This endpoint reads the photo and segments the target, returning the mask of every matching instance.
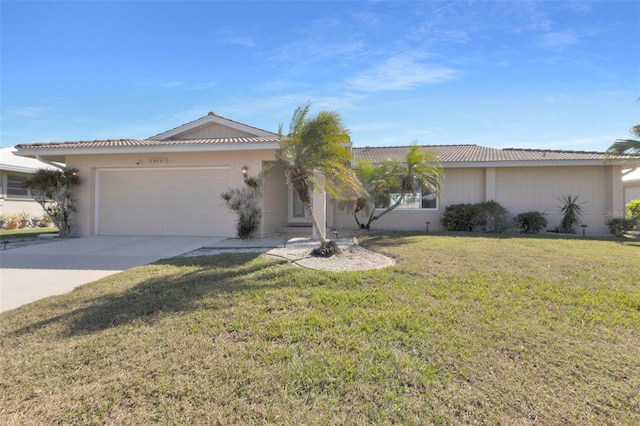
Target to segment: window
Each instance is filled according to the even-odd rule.
[[[26,177],[15,175],[9,174],[7,178],[7,196],[30,196],[29,190],[25,186]]]
[[[419,192],[406,194],[404,199],[401,204],[396,208],[400,209],[438,209],[438,199],[437,195],[432,193],[428,190],[424,190]],[[388,207],[396,202],[400,194],[391,194],[389,203],[378,203],[375,208],[384,208]]]

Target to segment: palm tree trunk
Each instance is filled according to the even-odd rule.
[[[312,203],[311,201],[310,201],[306,203],[306,207],[313,226],[320,241],[321,245],[326,245],[327,241],[325,237],[324,233],[321,232],[319,224],[317,219],[314,213]]]

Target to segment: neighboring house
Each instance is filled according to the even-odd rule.
[[[623,175],[624,199],[625,205],[634,200],[640,199],[640,168],[632,169],[623,171]]]
[[[43,208],[31,197],[30,192],[24,185],[27,178],[37,170],[41,168],[53,168],[53,167],[36,159],[28,158],[15,155],[16,148],[0,148],[0,213],[10,215],[14,214],[25,213],[33,217],[43,217]]]
[[[211,112],[206,116],[144,140],[108,140],[28,144],[17,146],[19,154],[64,163],[79,170],[81,181],[77,195],[76,235],[178,235],[235,236],[235,215],[224,207],[220,194],[230,188],[243,186],[242,168],[247,167],[249,175],[256,175],[267,165],[274,165],[278,134],[226,119]],[[585,203],[585,219],[590,234],[606,234],[606,216],[623,210],[622,162],[604,163],[604,154],[565,151],[505,150],[468,145],[430,147],[440,155],[446,175],[440,196],[425,203],[394,211],[373,224],[378,229],[424,230],[426,221],[430,221],[432,230],[441,229],[440,220],[446,204],[471,203],[493,199],[503,204],[513,214],[530,210],[538,210],[547,213],[550,227],[559,224],[558,197],[567,194],[579,195]],[[287,186],[283,171],[274,166],[265,180],[262,199],[263,217],[260,227],[260,235],[270,235],[287,226],[308,226],[309,222],[303,207],[296,195]],[[314,211],[328,228],[355,228],[352,215],[337,209],[337,202],[321,195],[314,197]],[[401,158],[407,147],[387,148],[353,148],[355,158],[368,158],[375,162],[388,157]]]

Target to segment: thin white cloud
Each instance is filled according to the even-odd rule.
[[[353,89],[370,92],[392,90],[405,90],[428,84],[436,84],[455,79],[458,75],[460,71],[443,65],[432,63],[420,63],[418,55],[404,54],[393,56],[382,62],[377,64],[370,68],[359,73],[347,82]]]
[[[211,81],[207,82],[199,83],[188,85],[187,88],[189,90],[196,91],[209,89],[218,85],[218,82],[214,81]]]
[[[580,43],[580,41],[574,33],[570,31],[565,31],[563,32],[552,32],[543,34],[538,37],[537,43],[538,47],[543,49],[554,50],[562,49],[566,47],[572,46]]]
[[[16,106],[9,109],[10,114],[16,115],[18,116],[35,118],[43,116],[44,114],[49,108],[45,107],[31,106]]]
[[[202,90],[217,86],[219,82],[213,81],[198,83],[189,83],[185,81],[176,80],[174,81],[168,81],[159,83],[159,86],[163,88],[177,88],[194,91]]]
[[[229,39],[229,43],[249,48],[253,48],[256,46],[256,42],[253,38],[249,37],[234,37]]]
[[[558,93],[550,94],[544,97],[543,100],[544,102],[553,104],[556,103],[560,103],[573,100],[573,96],[567,93],[561,92]]]

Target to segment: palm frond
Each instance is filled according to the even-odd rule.
[[[623,155],[640,156],[640,141],[632,139],[619,139],[612,145],[607,149],[606,153],[609,155]]]

